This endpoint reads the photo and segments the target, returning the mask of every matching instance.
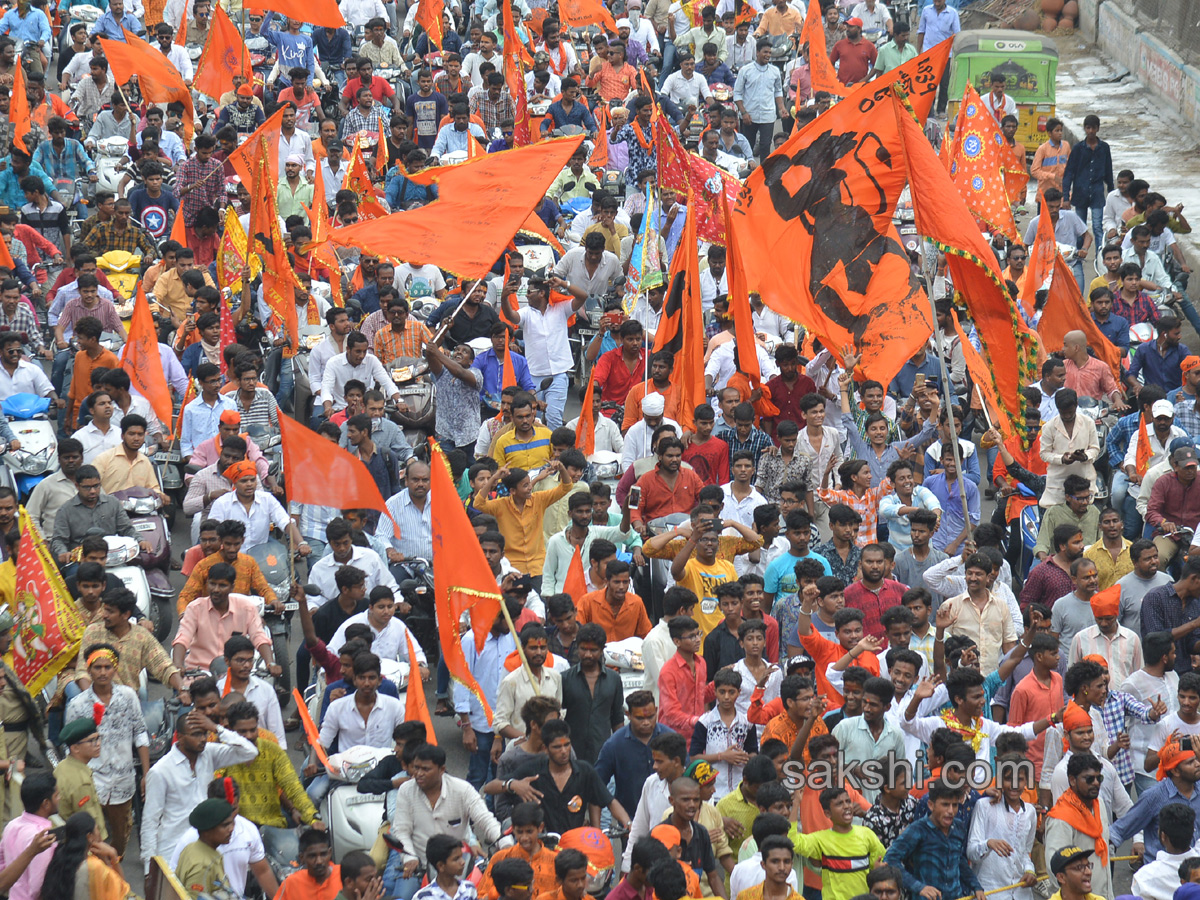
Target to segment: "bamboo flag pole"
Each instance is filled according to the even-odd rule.
[[[1024,886],[1022,882],[1012,884],[999,887],[983,892],[984,897],[1016,889]],[[1130,861],[1141,858],[1136,855],[1119,856],[1110,858],[1110,862],[1123,861]],[[959,900],[973,900],[975,895],[971,894],[957,899]],[[1047,875],[1038,879],[1038,881],[1048,880],[1051,876]]]

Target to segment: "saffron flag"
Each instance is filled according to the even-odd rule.
[[[906,181],[897,126],[889,98],[876,103],[868,82],[789,139],[748,176],[733,212],[738,230],[738,252],[751,292],[757,292],[765,304],[785,317],[802,323],[839,359],[841,347],[853,346],[866,378],[888,384],[903,365],[932,335],[932,310],[891,218]]]
[[[332,774],[336,774],[333,770],[327,755],[319,739],[319,730],[313,721],[302,694],[298,688],[293,688],[293,695],[304,732],[319,761]]]
[[[21,146],[28,148],[29,143],[24,139],[31,129],[31,112],[26,91],[26,82],[24,70],[22,65],[15,65],[13,69],[13,84],[10,96],[10,111],[9,118],[14,128],[12,140],[14,144],[20,142]],[[33,152],[27,149],[28,154]]]
[[[267,141],[264,136],[260,141],[260,152],[257,157],[258,175],[248,186],[252,189],[250,218],[251,246],[261,259],[263,299],[282,325],[288,341],[282,352],[285,359],[294,358],[298,345],[298,317],[295,300],[296,279],[281,231],[277,209],[275,183],[270,179],[267,155]]]
[[[1019,242],[1001,166],[1002,148],[1005,142],[994,117],[984,106],[976,90],[968,80],[959,109],[949,171],[952,179],[968,208],[983,228],[1001,233],[1011,241]]]
[[[969,340],[960,323],[957,312],[952,309],[951,314],[963,354],[966,367],[972,382],[979,391],[993,421],[1002,432],[1007,431],[1007,419],[1002,405],[996,395],[995,389],[987,363]]]
[[[258,173],[257,156],[261,150],[265,137],[267,146],[266,157],[273,185],[277,183],[279,178],[278,141],[282,125],[282,117],[285,106],[282,106],[229,155],[228,160],[243,183],[249,189]]]
[[[800,37],[801,44],[807,43],[811,85],[813,92],[824,91],[838,97],[845,97],[851,90],[839,80],[834,66],[829,57],[826,44],[821,5],[809,3]]]
[[[1096,324],[1080,292],[1074,273],[1055,248],[1049,291],[1037,329],[1046,352],[1058,352],[1062,349],[1065,336],[1072,331],[1081,331],[1086,335],[1088,346],[1097,358],[1108,365],[1118,383],[1121,381],[1121,350],[1107,338]]]
[[[470,691],[482,705],[488,721],[492,721],[492,712],[488,701],[466,662],[460,635],[464,616],[469,616],[476,647],[482,649],[502,602],[496,580],[473,534],[468,516],[454,486],[444,452],[431,440],[431,524],[436,613],[443,656],[451,677]]]
[[[880,103],[890,103],[894,85],[903,92],[904,100],[923,127],[937,97],[942,75],[949,61],[952,39],[948,38],[926,49],[923,53],[892,69],[873,81],[858,85],[848,94],[848,99],[864,113]]]
[[[704,328],[700,289],[695,205],[689,195],[685,222],[678,247],[671,264],[669,293],[663,305],[659,327],[656,332],[654,351],[669,350],[675,355],[675,363],[671,379],[677,390],[679,425],[694,430],[694,409],[705,400],[704,353]]]
[[[34,697],[60,672],[77,658],[85,626],[46,543],[25,508],[21,507],[19,513],[20,542],[15,567],[15,588],[9,604],[15,623],[12,632],[12,642],[7,660],[19,680]]]
[[[727,256],[727,293],[729,313],[735,324],[735,338],[736,374],[729,379],[729,385],[744,389],[742,399],[747,399],[756,390],[761,390],[761,396],[754,404],[757,416],[776,416],[781,411],[770,401],[770,392],[763,380],[757,353],[758,346],[754,329],[746,275],[737,252],[737,243],[734,231],[731,227],[728,238],[729,242]],[[729,201],[725,198],[723,205],[728,208]]]
[[[99,39],[114,76],[115,84],[122,85],[128,83],[133,76],[137,75],[139,90],[144,100],[154,103],[181,102],[186,110],[183,119],[185,145],[191,145],[194,129],[194,108],[190,90],[173,64],[157,49],[152,47],[128,30],[124,30],[125,42],[103,38]]]
[[[153,318],[142,284],[139,280],[126,342],[121,353],[121,366],[129,375],[132,387],[146,399],[164,427],[169,427],[172,420],[172,400],[159,352],[157,335]]]
[[[503,47],[503,73],[510,97],[513,99],[515,115],[514,144],[519,147],[531,144],[537,138],[532,133],[524,78],[527,68],[532,68],[533,60],[527,49],[518,38],[510,3],[500,3],[501,10]]]
[[[1028,248],[1026,268],[1020,288],[1020,302],[1027,315],[1032,316],[1035,312],[1037,292],[1045,286],[1052,276],[1058,254],[1054,225],[1049,215],[1038,215],[1038,224],[1032,245]],[[1043,199],[1039,191],[1039,209],[1046,209]]]
[[[576,545],[568,569],[563,585],[563,592],[570,596],[577,604],[588,591],[582,559],[581,552],[582,545]]]
[[[596,134],[595,145],[591,156],[588,161],[588,166],[594,169],[605,168],[608,163],[608,133],[611,127],[607,104],[599,103],[594,116],[596,123]]]
[[[546,141],[502,153],[491,154],[470,165],[455,166],[439,179],[438,199],[420,208],[332,230],[330,240],[340,246],[355,246],[377,256],[392,256],[402,247],[407,261],[415,265],[432,263],[463,278],[483,278],[526,220],[583,139],[583,135]],[[447,234],[455,235],[455,240],[445,240]]]
[[[247,237],[234,206],[230,206],[226,208],[224,229],[216,257],[217,279],[218,287],[224,290],[229,289],[234,295],[240,295],[242,278],[242,273],[247,264]],[[261,272],[261,261],[256,254],[251,254],[248,261],[253,279]],[[181,214],[176,221],[182,221]]]
[[[189,8],[192,5],[185,0],[181,5],[180,20],[175,30],[174,45],[186,48],[187,44],[187,35],[189,23]]]
[[[170,240],[176,241],[182,247],[187,247],[187,231],[181,209],[177,210],[172,221],[170,236]]]
[[[383,118],[382,117],[377,120],[378,126],[377,142],[375,152],[375,168],[378,173],[382,173],[386,172],[389,161],[389,152]],[[314,198],[317,196],[314,191]]]
[[[233,79],[235,75],[242,75],[253,85],[254,74],[246,47],[240,33],[224,9],[218,4],[213,10],[210,28],[201,56],[195,68],[194,86],[200,92],[216,99],[235,89]]]
[[[417,656],[411,631],[406,629],[406,636],[409,666],[409,675],[406,694],[405,721],[423,723],[428,742],[437,745],[437,740],[418,667],[416,663]]]
[[[582,401],[576,434],[575,447],[588,456],[595,452],[596,424],[593,416],[594,410],[595,378],[595,366],[593,365],[590,371],[587,387]]]
[[[259,9],[272,10],[298,22],[331,28],[339,28],[347,24],[335,0],[265,0],[256,4]]]
[[[614,34],[618,31],[615,19],[610,12],[600,0],[559,0],[558,7],[558,12],[564,26],[572,28],[582,28],[588,25],[598,24],[603,26],[608,33]]]
[[[415,16],[416,24],[422,27],[425,31],[428,39],[431,44],[441,50],[444,42],[444,0],[419,0]]]
[[[1004,139],[1000,148],[1000,165],[1004,175],[1005,188],[1010,204],[1023,203],[1026,196],[1028,183],[1030,178],[1024,152]]]
[[[387,211],[378,201],[378,197],[362,152],[361,142],[356,141],[348,166],[343,187],[354,191],[360,197],[359,208],[360,221],[371,221],[387,216]]]
[[[189,376],[187,387],[183,396],[180,408],[180,413],[176,418],[175,425],[171,432],[171,436],[173,440],[180,437],[182,428],[183,411],[196,396],[196,379]],[[226,366],[223,357],[221,363],[221,370],[223,376],[227,367]]]
[[[333,442],[286,416],[280,416],[283,473],[290,499],[296,502],[338,508],[360,508],[376,510],[391,519],[384,500],[375,481],[363,462]],[[313,473],[320,473],[320,477],[313,477]]]
[[[0,242],[0,265],[10,270],[10,272],[15,270],[15,264],[9,246],[9,242],[16,239],[15,237],[4,237]]]
[[[992,252],[917,122],[897,97],[891,103],[901,139],[901,154],[909,178],[917,229],[945,254],[950,276],[957,293],[964,299],[976,328],[994,392],[1004,414],[996,424],[1006,437],[1024,433],[1025,400],[1020,386],[1036,381],[1037,339],[1025,325],[1003,283]]]

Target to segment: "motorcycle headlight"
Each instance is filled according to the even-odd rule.
[[[593,466],[594,475],[596,480],[615,479],[619,478],[621,473],[619,460],[611,462]]]
[[[123,509],[127,512],[137,515],[149,515],[154,513],[159,507],[159,502],[157,498],[153,497],[141,497],[137,498],[129,498],[122,502]]]

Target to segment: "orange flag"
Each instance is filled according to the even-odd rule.
[[[391,256],[403,247],[405,259],[415,265],[431,263],[467,278],[482,278],[524,224],[584,136],[566,137],[487,156],[472,164],[456,166],[439,179],[439,199],[420,208],[332,230],[331,241],[340,246],[356,246],[374,255]],[[446,234],[455,234],[455,241],[444,240]]]
[[[694,429],[694,409],[705,399],[704,358],[704,326],[700,292],[695,204],[689,193],[683,230],[671,265],[668,296],[664,302],[659,326],[655,338],[654,351],[669,350],[675,354],[675,364],[671,379],[677,390],[679,424],[688,429]]]
[[[181,210],[175,213],[170,234],[170,240],[174,241],[187,248],[186,229],[184,222],[184,217]]]
[[[954,143],[951,150],[950,175],[968,208],[983,227],[1001,233],[1014,243],[1020,240],[1014,220],[1001,166],[1002,152],[1005,142],[994,117],[984,106],[976,90],[968,80],[958,114]]]
[[[1027,265],[1020,288],[1020,302],[1028,316],[1033,316],[1035,309],[1037,292],[1045,285],[1052,275],[1058,253],[1054,225],[1049,215],[1044,213],[1038,215],[1038,224],[1033,243],[1028,249],[1028,258]],[[1044,199],[1039,191],[1039,209],[1046,210]]]
[[[182,9],[179,23],[176,28],[175,37],[173,43],[178,46],[186,47],[187,43],[187,36],[189,21],[189,10],[192,5],[185,0],[182,4]]]
[[[256,158],[262,147],[262,139],[266,138],[267,146],[266,156],[273,184],[277,183],[279,176],[278,147],[282,116],[285,107],[282,106],[270,117],[238,147],[228,157],[230,163],[241,180],[248,188],[253,182],[258,170]]]
[[[595,453],[596,424],[593,418],[595,386],[595,365],[590,370],[588,383],[582,403],[576,434],[575,447],[583,452],[585,456]]]
[[[194,131],[194,108],[190,91],[179,72],[160,50],[152,47],[128,30],[124,30],[125,42],[99,38],[118,86],[125,84],[136,74],[138,78],[138,85],[143,99],[155,103],[181,102],[185,109],[183,120],[185,145],[190,145]]]
[[[240,33],[223,8],[218,4],[213,10],[210,29],[203,51],[195,69],[194,87],[211,98],[219,98],[227,92],[234,90],[233,77],[242,74],[252,85],[254,76],[247,49]]]
[[[377,145],[375,152],[375,166],[377,172],[381,173],[386,172],[390,157],[383,117],[377,119],[378,125]]]
[[[563,592],[568,594],[577,604],[588,591],[581,553],[581,545],[577,545],[574,550],[563,585]]]
[[[761,387],[762,395],[754,405],[758,416],[776,416],[781,411],[770,401],[770,392],[763,381],[761,369],[757,354],[757,344],[753,323],[746,274],[739,256],[733,228],[729,228],[727,234],[728,239],[727,256],[727,277],[729,313],[735,324],[735,348],[738,372],[730,380],[730,385],[742,388],[745,381],[744,399]],[[730,218],[728,198],[722,198],[726,220]]]
[[[284,477],[292,500],[301,503],[339,508],[360,508],[378,510],[391,519],[376,482],[362,461],[337,445],[289,417],[280,416]],[[320,473],[320,477],[312,477],[312,473]]]
[[[159,352],[157,335],[153,318],[141,281],[139,280],[126,342],[121,355],[122,368],[128,373],[133,388],[147,400],[164,427],[169,427],[172,420],[172,400]]]
[[[353,190],[360,197],[359,208],[360,219],[364,221],[373,221],[386,217],[387,211],[378,203],[378,197],[360,146],[356,140],[349,162],[343,186],[347,189]]]
[[[1088,345],[1097,358],[1106,363],[1119,383],[1121,378],[1121,350],[1106,338],[1094,321],[1080,293],[1075,275],[1060,254],[1055,250],[1051,279],[1047,297],[1038,326],[1038,330],[1047,353],[1061,350],[1066,333],[1075,330],[1082,331],[1087,337]]]
[[[819,4],[809,4],[800,37],[801,44],[807,43],[811,85],[813,92],[824,91],[838,97],[845,97],[851,90],[839,80],[826,48],[825,32],[822,17],[822,8]]]
[[[492,720],[491,708],[466,661],[460,636],[460,624],[465,613],[469,614],[476,647],[481,649],[500,609],[501,597],[496,581],[476,539],[464,506],[455,489],[444,453],[436,442],[431,440],[431,524],[436,610],[443,657],[452,678],[471,691],[483,707],[488,721]]]
[[[1151,444],[1151,425],[1144,415],[1139,419],[1140,433],[1138,437],[1138,445],[1135,457],[1135,469],[1139,475],[1144,475],[1148,469],[1152,455]]]
[[[527,103],[524,77],[525,73],[533,64],[533,57],[518,38],[510,4],[500,3],[500,12],[502,23],[503,55],[503,73],[510,96],[514,102],[515,110],[514,145],[518,147],[528,146],[538,137],[533,134]]]
[[[444,40],[444,0],[421,0],[418,5],[415,18],[416,24],[422,27],[426,32],[429,42],[440,50]]]
[[[566,253],[560,242],[536,213],[531,213],[518,231],[529,236],[536,237],[554,248],[561,254]]]
[[[839,359],[842,346],[854,346],[864,377],[886,385],[933,333],[932,309],[893,224],[892,215],[906,182],[897,123],[888,103],[874,100],[874,84],[869,82],[792,137],[748,176],[733,213],[738,234],[738,252],[751,292],[757,292],[767,306],[790,319],[803,323]],[[787,258],[793,264],[780,266],[778,260]]]
[[[260,141],[260,152],[257,158],[258,174],[248,185],[252,190],[249,235],[250,247],[262,259],[263,299],[282,324],[288,339],[288,345],[283,348],[283,356],[287,359],[294,357],[298,344],[298,317],[295,300],[296,279],[287,252],[280,226],[276,202],[275,182],[270,179],[267,144],[264,136]]]
[[[607,104],[602,103],[597,105],[595,116],[597,129],[596,136],[596,142],[591,156],[588,162],[588,166],[594,168],[602,168],[608,165],[608,132],[611,127]]]
[[[336,0],[264,0],[256,4],[259,9],[272,10],[299,22],[332,28],[339,28],[347,24],[340,10]]]
[[[891,103],[901,139],[902,175],[907,171],[917,229],[945,253],[952,282],[966,303],[976,327],[994,393],[1008,422],[1007,434],[1023,434],[1025,401],[1020,386],[1037,381],[1037,340],[1023,322],[1000,277],[993,254],[917,122],[897,97]]]
[[[559,0],[558,7],[559,15],[564,25],[573,28],[580,28],[594,24],[601,24],[610,34],[615,34],[617,30],[616,22],[611,13],[600,0]]]
[[[972,382],[978,388],[987,407],[992,420],[1005,438],[1012,436],[1013,432],[1008,418],[1003,412],[1003,408],[996,396],[990,372],[984,359],[969,340],[960,323],[957,312],[953,309],[951,314],[964,356],[964,360]]]
[[[319,740],[319,730],[312,719],[300,689],[294,688],[292,693],[296,703],[298,714],[306,736],[318,759],[326,769],[332,771],[328,757]]]
[[[406,636],[409,664],[410,662],[409,677],[406,695],[405,720],[411,722],[419,721],[425,725],[427,742],[436,745],[437,739],[428,707],[423,686],[416,663],[416,656],[413,638],[411,632],[406,630]]]
[[[13,66],[13,84],[10,96],[10,113],[9,117],[14,126],[13,142],[21,142],[22,146],[28,147],[28,143],[24,139],[31,128],[31,114],[26,91],[26,81],[22,65]]]
[[[15,270],[15,264],[8,245],[8,240],[12,240],[16,238],[0,239],[0,265],[8,269],[12,272]]]

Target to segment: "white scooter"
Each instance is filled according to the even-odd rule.
[[[120,197],[120,184],[124,175],[124,163],[127,158],[129,144],[125,137],[112,136],[96,142],[95,150],[97,182],[95,187],[99,191],[108,191]]]
[[[625,695],[643,689],[645,676],[642,655],[642,638],[632,636],[623,640],[606,644],[604,651],[604,664],[617,671],[620,676]]]

